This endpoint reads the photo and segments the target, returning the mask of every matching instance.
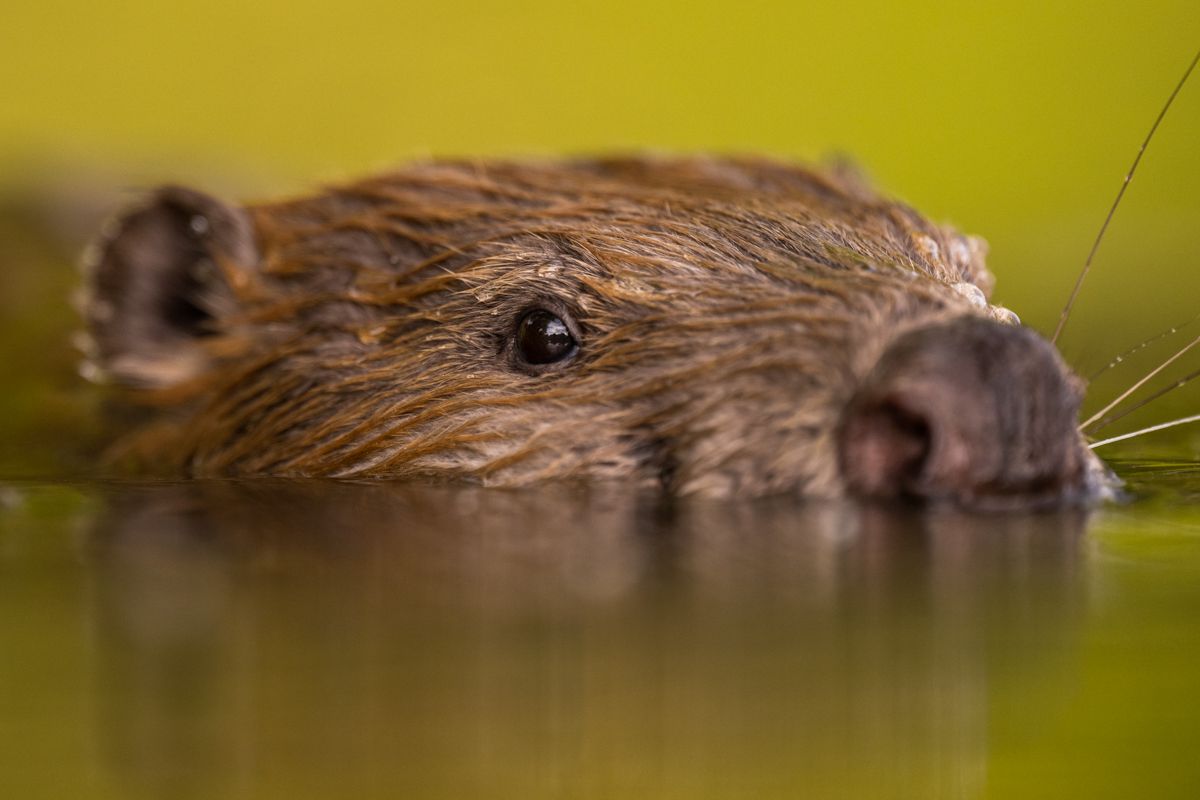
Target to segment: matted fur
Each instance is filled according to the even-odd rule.
[[[872,192],[852,174],[812,171],[762,159],[604,159],[561,163],[458,162],[422,164],[296,200],[252,206],[245,212],[254,240],[234,245],[214,239],[209,249],[220,276],[196,301],[209,318],[201,335],[180,341],[178,358],[195,368],[120,373],[112,323],[90,318],[101,368],[136,387],[137,400],[161,408],[158,418],[125,441],[125,450],[147,463],[195,475],[455,476],[508,487],[552,478],[631,478],[685,493],[740,495],[787,491],[829,496],[843,492],[834,436],[842,412],[889,344],[908,331],[962,315],[1005,316],[981,301],[993,288],[980,244]],[[510,345],[522,314],[539,306],[571,318],[581,336],[576,358],[535,371],[514,363]],[[100,275],[120,226],[98,257]]]

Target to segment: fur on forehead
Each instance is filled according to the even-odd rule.
[[[479,266],[466,251],[518,238],[535,245],[538,236],[568,244],[582,255],[597,254],[623,259],[622,268],[633,270],[664,259],[677,275],[681,266],[702,269],[710,281],[714,270],[754,271],[760,264],[810,262],[847,269],[896,269],[920,272],[947,283],[972,283],[989,296],[994,282],[983,262],[986,247],[981,241],[931,223],[907,207],[877,197],[860,180],[762,161],[693,158],[668,160],[620,160],[555,163],[434,163],[332,189],[310,198],[251,208],[260,240],[272,244],[264,254],[264,271],[291,280],[306,278],[328,288],[363,281],[409,278],[425,270],[450,271]]]

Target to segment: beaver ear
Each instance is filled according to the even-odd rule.
[[[178,187],[165,187],[154,192],[146,202],[124,213],[92,248],[86,261],[87,283],[82,304],[91,337],[94,363],[103,374],[128,385],[162,388],[201,374],[210,362],[201,341],[218,331],[220,320],[233,310],[236,302],[223,270],[231,265],[248,266],[258,261],[252,227],[247,213],[201,193]]]

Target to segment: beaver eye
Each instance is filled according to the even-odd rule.
[[[553,313],[542,309],[537,309],[526,314],[519,323],[516,339],[517,350],[521,358],[528,364],[539,365],[554,363],[570,356],[578,349],[578,345],[565,322]]]

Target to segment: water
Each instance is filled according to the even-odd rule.
[[[291,482],[131,484],[5,483],[0,493],[0,779],[10,797],[609,797],[933,797],[1190,796],[1200,776],[1191,748],[1200,736],[1195,660],[1200,653],[1200,514],[1183,501],[1196,484],[1189,488],[1097,512],[985,517],[831,504],[670,502],[617,487],[561,487],[515,492],[460,488]],[[1129,465],[1138,481],[1171,466]]]

